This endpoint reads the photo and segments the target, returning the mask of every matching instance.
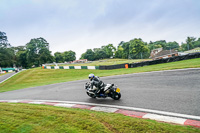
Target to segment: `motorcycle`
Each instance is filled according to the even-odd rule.
[[[85,85],[85,87],[87,95],[93,98],[99,97],[97,98],[103,98],[110,97],[115,100],[119,100],[121,97],[120,89],[118,88],[113,84],[106,84],[103,88],[98,91],[100,92],[97,92],[97,96],[95,96],[95,91],[98,89],[95,87],[94,86],[92,90],[91,87],[91,83],[89,82],[88,81]]]

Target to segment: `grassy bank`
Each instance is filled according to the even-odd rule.
[[[196,59],[186,60],[182,61],[167,63],[155,65],[133,68],[126,69],[108,70],[77,70],[69,69],[71,70],[56,69],[58,70],[53,69],[49,70],[50,69],[44,69],[40,68],[30,69],[22,72],[14,76],[8,80],[3,83],[0,84],[0,92],[10,91],[13,90],[25,88],[38,86],[56,83],[72,81],[77,80],[87,79],[89,73],[93,73],[101,77],[105,76],[118,75],[134,73],[147,72],[153,71],[168,70],[174,69],[191,68],[200,68],[200,57]]]
[[[79,66],[93,66],[108,65],[114,65],[118,64],[133,63],[145,61],[152,60],[150,59],[104,59],[102,60],[94,61],[90,63],[86,63],[74,64],[68,64],[65,66],[70,66],[74,65]],[[61,66],[63,66],[62,64]]]
[[[0,133],[8,133],[13,132],[20,133],[31,132],[35,133],[42,132],[54,133],[57,132],[67,132],[80,133],[84,132],[109,133],[113,132],[117,133],[122,132],[126,133],[137,132],[163,132],[172,133],[176,132],[183,133],[196,133],[200,132],[199,129],[187,126],[175,125],[164,123],[157,122],[153,120],[148,120],[133,118],[119,114],[99,112],[77,109],[65,108],[48,106],[44,105],[37,105],[6,103],[0,103]]]

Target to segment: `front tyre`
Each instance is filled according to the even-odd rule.
[[[112,98],[115,100],[119,100],[121,97],[121,93],[114,93]]]
[[[93,94],[89,94],[91,93],[87,92],[87,95],[91,97],[91,98],[95,98],[97,97]]]

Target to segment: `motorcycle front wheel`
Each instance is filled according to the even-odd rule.
[[[87,92],[87,95],[91,97],[91,98],[95,98],[97,97],[93,95],[95,94],[91,94]]]
[[[117,93],[115,92],[112,97],[114,100],[119,100],[121,97],[121,93]]]

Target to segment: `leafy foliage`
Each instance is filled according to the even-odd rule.
[[[87,59],[91,61],[95,60],[95,54],[92,49],[87,49],[87,51],[81,55],[81,59]]]
[[[28,64],[29,67],[34,66],[32,65],[38,66],[42,65],[44,63],[49,62],[53,62],[53,57],[51,56],[51,52],[49,50],[49,44],[45,39],[40,37],[40,38],[33,39],[32,38],[30,42],[26,44],[26,52]]]
[[[116,48],[112,45],[114,44],[109,44],[105,46],[103,46],[100,48],[95,48],[92,50],[93,49],[88,49],[86,52],[81,55],[81,59],[87,59],[92,61],[95,60],[103,59],[108,58],[113,58],[114,56],[114,52],[115,54]]]
[[[6,48],[10,46],[10,44],[8,42],[7,37],[5,32],[1,32],[0,30],[0,47],[2,47]]]
[[[54,53],[55,57],[51,55],[51,51],[49,49],[49,44],[43,37],[31,39],[25,46],[10,47],[12,46],[8,43],[7,37],[5,32],[0,32],[0,67],[7,67],[18,66],[22,66],[25,68],[29,68],[35,66],[40,66],[43,64],[47,63],[51,63],[55,61],[58,62],[72,61],[76,59],[76,53],[73,51],[66,51],[62,53],[58,52]]]
[[[64,58],[61,52],[58,52],[54,53],[54,55],[56,63],[60,63],[64,62]]]
[[[178,43],[174,41],[175,42],[168,42],[166,45],[166,50],[174,49],[178,49],[179,48],[179,44]]]
[[[5,32],[0,32],[0,67],[22,66],[26,68],[29,68],[33,66],[41,66],[42,64],[56,62],[56,63],[60,63],[72,61],[76,59],[76,54],[75,52],[71,50],[62,52],[58,52],[54,53],[54,56],[51,55],[51,51],[49,51],[49,44],[43,37],[31,39],[25,46],[11,47],[11,46],[8,42],[7,37]],[[186,41],[179,46],[179,45],[176,41],[168,42],[164,41],[166,40],[159,40],[154,42],[150,41],[149,43],[145,42],[140,38],[135,38],[127,42],[121,41],[116,48],[113,44],[104,45],[99,48],[90,49],[87,49],[86,52],[81,55],[81,59],[87,59],[91,61],[109,58],[132,59],[138,59],[149,58],[151,50],[158,48],[162,48],[165,50],[175,49],[179,51],[185,51],[198,47],[200,47],[200,38],[191,37],[187,37]]]
[[[112,45],[114,44],[109,44],[105,46],[102,46],[102,50],[106,52],[105,53],[106,58],[110,58],[114,56],[113,55],[116,50],[116,48]]]
[[[141,58],[142,59],[143,58],[143,54],[149,51],[148,50],[147,44],[142,41],[142,39],[138,38],[140,39],[135,39],[130,41],[130,45],[129,49],[130,57],[134,59],[137,59]],[[145,58],[147,58],[146,56]]]
[[[186,42],[187,43],[182,43],[180,50],[185,51],[198,47],[200,47],[200,39],[199,37],[197,41],[196,38],[192,37],[187,37]]]
[[[95,58],[95,60],[104,59],[108,56],[106,56],[106,51],[105,51],[101,48],[94,48]]]
[[[64,61],[68,62],[69,61],[74,61],[76,58],[76,53],[70,50],[71,51],[66,51],[63,53]]]
[[[1,32],[0,30],[0,68],[1,66],[3,67],[8,66],[12,66],[14,62],[14,52],[12,48],[11,48],[9,43],[8,42],[7,37],[5,32]]]

